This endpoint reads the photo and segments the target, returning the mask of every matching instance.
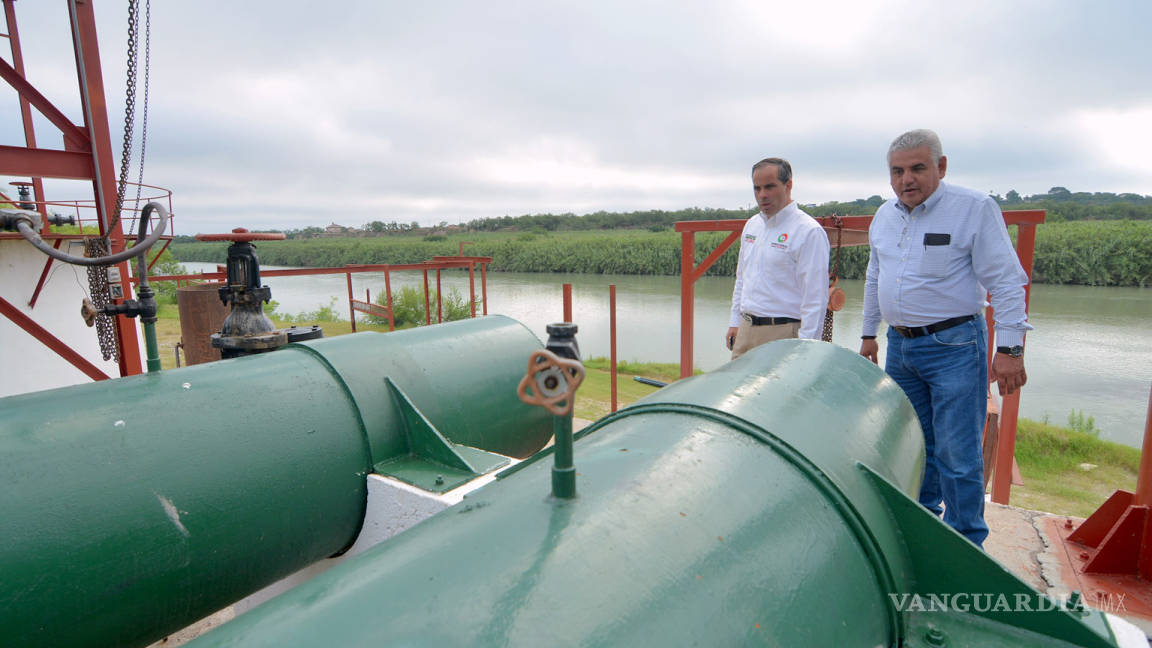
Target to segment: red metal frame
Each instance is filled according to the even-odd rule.
[[[94,380],[102,380],[110,378],[104,372],[2,297],[0,297],[0,313],[54,352]]]
[[[41,213],[47,213],[40,179],[45,177],[92,180],[101,235],[110,237],[112,252],[123,250],[125,241],[120,221],[112,223],[108,220],[115,207],[115,173],[92,2],[70,2],[69,10],[84,126],[75,125],[25,78],[17,24],[13,0],[3,0],[14,67],[0,60],[0,75],[19,95],[27,147],[0,146],[0,174],[31,177]],[[142,373],[142,365],[135,320],[118,316],[115,320],[115,334],[120,347],[119,372],[121,376]],[[35,108],[63,134],[65,151],[37,148],[30,107]],[[125,296],[131,295],[129,263],[118,264]],[[60,341],[54,336],[48,342],[44,336],[36,334],[40,341],[58,353]],[[26,330],[33,331],[19,317],[7,316]],[[99,379],[108,377],[99,371]]]
[[[617,385],[617,339],[616,335],[617,331],[616,312],[616,285],[612,283],[609,287],[610,343],[610,372],[611,394],[611,411],[615,412],[618,408]]]
[[[682,240],[681,261],[681,350],[680,373],[681,379],[693,374],[694,284],[738,238],[747,220],[720,220],[716,221],[684,221],[675,223],[675,230],[681,233]],[[1012,468],[1017,430],[1017,421],[1021,389],[1004,398],[1000,418],[1000,427],[992,483],[992,500],[1007,505],[1010,496]],[[1018,227],[1016,250],[1019,259],[1030,280],[1025,291],[1026,309],[1030,295],[1035,246],[1036,226],[1045,222],[1045,210],[1002,211],[1006,225]],[[846,216],[839,219],[842,226],[842,246],[867,245],[867,232],[873,216]],[[730,233],[698,266],[695,262],[695,232],[726,231]],[[836,226],[832,217],[816,218],[828,233],[836,230]],[[994,350],[994,328],[988,326],[989,349]],[[990,307],[986,315],[991,322],[992,315]]]

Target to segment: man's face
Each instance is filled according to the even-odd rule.
[[[891,152],[889,156],[890,177],[891,185],[898,199],[909,209],[914,208],[922,203],[935,192],[946,171],[947,161],[946,156],[941,156],[938,162],[933,162],[931,152],[927,146]]]
[[[779,181],[779,170],[777,165],[767,164],[756,169],[753,173],[754,196],[762,212],[769,217],[773,216],[791,202],[790,194],[793,182],[790,178],[785,184]]]

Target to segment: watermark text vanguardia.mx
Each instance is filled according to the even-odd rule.
[[[1027,593],[1006,594],[998,593],[958,592],[960,593],[927,594],[889,593],[889,597],[896,609],[901,612],[1042,612],[1068,608],[1073,600],[1068,597],[1050,597]],[[1086,606],[1108,613],[1119,614],[1126,612],[1124,601],[1125,594],[1097,593],[1079,600]]]

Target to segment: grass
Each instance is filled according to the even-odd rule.
[[[1118,488],[1134,492],[1140,457],[1138,449],[1102,440],[1092,433],[1091,426],[1083,423],[1081,418],[1072,417],[1068,428],[1024,419],[1019,419],[1016,456],[1025,484],[1012,487],[1011,503],[1015,506],[1063,515],[1087,517]],[[596,421],[611,411],[610,363],[604,358],[591,358],[586,361],[586,378],[576,395],[575,417]],[[678,364],[618,362],[618,407],[623,407],[653,392],[658,388],[633,381],[633,375],[669,382],[680,379]],[[181,338],[176,304],[160,304],[157,326],[157,337],[163,369],[175,368],[174,346]],[[345,320],[285,321],[272,318],[278,327],[321,325],[327,338],[351,333],[351,323]],[[386,331],[388,327],[357,322],[358,330]]]
[[[1140,450],[1099,439],[1090,432],[1023,419],[1018,422],[1016,457],[1024,484],[1012,487],[1011,503],[1015,506],[1086,518],[1118,488],[1134,492],[1140,459]]]

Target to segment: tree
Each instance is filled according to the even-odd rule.
[[[1018,204],[1022,202],[1022,200],[1019,194],[1016,190],[1012,189],[1007,192],[1005,199],[1006,204]]]

